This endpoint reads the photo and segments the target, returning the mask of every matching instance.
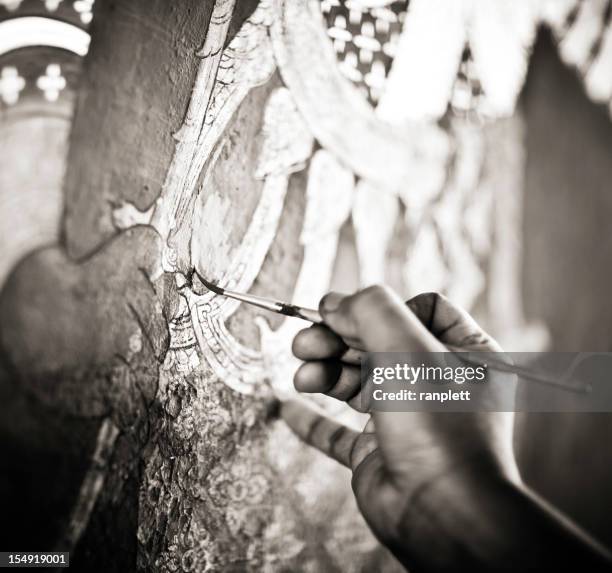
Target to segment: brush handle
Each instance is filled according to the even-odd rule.
[[[313,323],[318,324],[323,323],[323,319],[320,314],[318,310],[311,309],[302,307],[295,307],[296,311],[296,316],[297,316]]]

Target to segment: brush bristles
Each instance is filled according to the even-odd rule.
[[[205,279],[196,271],[194,271],[195,274],[198,278],[201,283],[209,290],[217,294],[222,295],[226,292],[225,291],[224,289],[210,282]]]

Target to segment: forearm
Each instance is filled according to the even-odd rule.
[[[396,555],[411,572],[428,571],[495,571],[500,570],[519,571],[544,570],[558,564],[564,569],[575,568],[584,571],[612,571],[612,562],[609,555],[574,524],[556,512],[525,487],[502,477],[484,477],[482,468],[467,467],[439,478],[424,486],[409,502],[400,525],[401,536],[392,549]]]

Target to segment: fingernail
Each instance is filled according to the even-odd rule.
[[[330,313],[335,312],[338,308],[341,302],[344,297],[339,293],[334,292],[330,292],[321,299],[320,306],[321,311],[326,313]]]

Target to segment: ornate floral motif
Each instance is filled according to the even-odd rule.
[[[198,343],[193,328],[191,321],[191,317],[187,303],[185,299],[181,297],[180,305],[176,316],[169,322],[170,338],[170,345],[164,363],[163,368],[167,370],[174,368],[178,371],[186,375],[193,371],[200,363],[196,348]]]

